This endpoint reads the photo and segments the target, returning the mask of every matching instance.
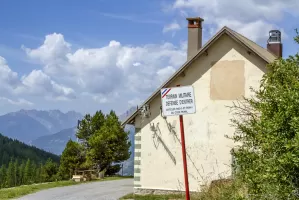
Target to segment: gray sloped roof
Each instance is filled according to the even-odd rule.
[[[251,40],[242,35],[231,29],[227,27],[225,27],[228,31],[236,37],[248,47],[251,49],[258,55],[267,62],[270,63],[274,61],[277,57],[266,49],[257,44]]]
[[[175,73],[156,90],[147,100],[145,100],[141,107],[146,104],[150,103],[156,96],[160,94],[160,90],[165,87],[170,83],[179,75],[196,59],[201,55],[219,38],[224,34],[226,34],[230,36],[235,40],[245,47],[251,50],[252,51],[266,62],[269,63],[273,62],[277,57],[266,49],[260,46],[254,42],[244,36],[229,28],[225,26],[222,29],[216,33],[203,47],[199,49],[197,53],[191,58],[184,63]],[[134,111],[130,116],[128,116],[126,120],[122,122],[122,125],[130,124],[134,119],[138,113],[139,110]]]

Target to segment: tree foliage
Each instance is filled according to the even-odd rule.
[[[53,154],[42,150],[32,146],[27,145],[17,140],[11,139],[0,134],[0,188],[13,187],[26,184],[38,183],[52,181],[57,179],[53,176],[57,173],[59,160],[59,156]]]
[[[88,115],[85,116],[80,125],[76,136],[80,139],[84,147],[84,150],[86,154],[86,159],[85,166],[96,169],[101,170],[107,169],[113,163],[119,163],[123,161],[128,159],[130,155],[129,149],[131,144],[128,136],[129,132],[125,132],[117,116],[113,110],[109,114],[105,115],[100,111],[97,111],[94,116]]]
[[[0,133],[0,188],[4,188],[36,183],[49,182],[64,179],[70,179],[76,169],[92,169],[105,170],[110,175],[116,174],[120,169],[119,163],[126,160],[130,157],[129,149],[131,144],[128,139],[128,134],[121,125],[116,114],[112,111],[105,116],[100,110],[92,116],[88,114],[82,121],[76,135],[80,139],[79,143],[71,140],[67,143],[66,147],[61,156],[61,159],[55,155],[25,144],[16,140],[13,140],[3,136]]]
[[[21,162],[30,159],[30,160],[35,162],[36,163],[41,162],[45,163],[48,158],[50,158],[55,162],[59,163],[59,156],[53,154],[42,150],[37,148],[36,147],[27,145],[17,140],[14,140],[4,136],[0,134],[0,166],[4,164],[8,165],[11,159],[16,159]]]
[[[38,165],[30,160],[29,159],[25,162],[20,163],[16,160],[11,159],[8,165],[2,165],[0,168],[0,188],[5,188],[31,184],[36,183],[48,182],[55,181],[57,177],[58,165],[58,164],[54,162],[50,159],[48,159],[46,163]]]
[[[111,165],[107,167],[106,175],[111,176],[116,174],[120,171],[121,167],[121,165],[119,164],[115,164],[117,165]]]
[[[89,144],[89,140],[92,135],[104,125],[105,117],[105,116],[101,111],[97,111],[94,115],[95,116],[91,116],[90,114],[85,115],[84,119],[81,121],[77,134],[76,134],[79,139],[80,139],[82,144],[87,148],[90,148]]]
[[[83,154],[84,154],[83,150],[84,150],[82,146],[78,143],[71,140],[69,140],[64,151],[63,152],[61,158],[59,170],[60,176],[64,178],[70,178],[73,174],[75,170],[81,168],[83,163],[85,162],[85,158]]]
[[[257,195],[256,199],[266,199],[270,197],[273,199],[298,199],[297,193],[299,186],[299,55],[297,54],[286,59],[278,59],[267,66],[267,73],[263,76],[259,90],[252,90],[254,93],[254,98],[246,98],[234,106],[235,116],[233,123],[236,128],[236,133],[233,137],[234,141],[241,145],[233,152],[234,157],[235,156],[237,163],[238,174],[247,185],[250,194]]]

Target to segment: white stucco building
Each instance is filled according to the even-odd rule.
[[[268,42],[267,49],[263,48],[240,34],[225,26],[202,47],[202,18],[188,18],[188,54],[186,63],[177,71],[143,103],[140,109],[127,118],[122,124],[133,124],[136,130],[135,141],[134,184],[135,191],[146,190],[175,190],[184,191],[184,178],[180,137],[179,116],[162,118],[161,113],[161,97],[160,88],[190,85],[194,88],[196,107],[196,114],[184,115],[185,135],[190,191],[198,191],[202,185],[208,184],[212,180],[231,177],[231,156],[230,152],[234,145],[232,141],[225,138],[225,135],[232,135],[234,131],[230,124],[231,114],[227,106],[231,106],[232,102],[245,96],[250,96],[250,86],[257,88],[263,75],[266,71],[266,65],[282,55],[282,45],[279,31],[272,31],[273,35]],[[143,115],[141,111],[146,105],[149,110],[148,115]]]

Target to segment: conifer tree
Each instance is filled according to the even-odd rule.
[[[6,181],[7,187],[11,187],[14,186],[14,164],[12,159],[11,159],[8,166],[6,173]]]
[[[17,158],[14,163],[14,186],[20,185],[19,184],[19,166]]]
[[[60,177],[67,179],[71,178],[71,177],[76,169],[79,169],[81,165],[84,161],[84,159],[82,155],[83,153],[83,147],[78,143],[71,140],[69,140],[69,141],[66,146],[66,147],[61,156],[61,158],[59,170]]]
[[[6,169],[5,165],[2,165],[0,169],[0,188],[4,188],[6,185],[5,186],[6,180]]]
[[[41,170],[39,165],[36,165],[35,170],[35,181],[36,183],[40,183],[41,181],[41,177],[40,179],[41,174]]]
[[[103,170],[107,170],[109,166],[113,163],[119,163],[123,161],[128,159],[130,155],[129,149],[131,144],[129,140],[128,133],[124,131],[118,118],[114,111],[111,111],[109,114],[105,115],[100,111],[97,111],[94,116],[86,115],[82,121],[78,129],[77,136],[82,142],[85,149],[84,150],[86,153],[86,159],[85,166],[98,169],[99,171]]]
[[[24,184],[30,184],[31,178],[31,163],[30,159],[28,159],[25,166],[24,175]]]
[[[19,177],[20,175],[19,180],[19,184],[21,185],[25,184],[25,163],[23,160],[21,164],[19,167]]]

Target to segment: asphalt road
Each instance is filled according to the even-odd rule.
[[[126,179],[122,180],[108,181],[88,183],[78,185],[62,187],[49,189],[45,190],[19,198],[18,200],[116,200],[125,195],[133,192],[133,179]]]

